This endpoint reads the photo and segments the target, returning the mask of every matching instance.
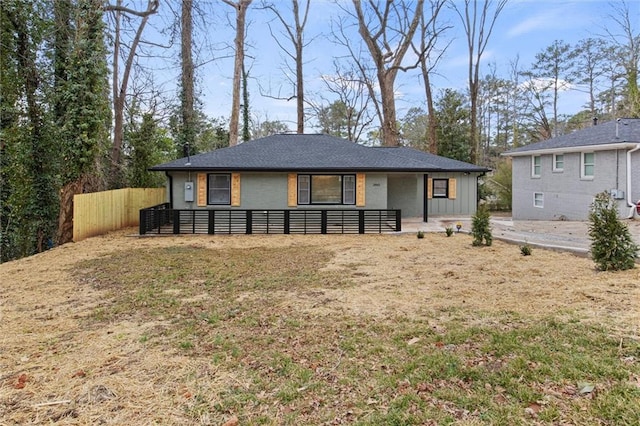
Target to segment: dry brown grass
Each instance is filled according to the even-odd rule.
[[[372,321],[401,317],[429,321],[437,329],[440,320],[454,317],[485,325],[506,314],[527,319],[572,317],[589,323],[606,325],[613,337],[638,339],[640,332],[640,269],[614,273],[597,272],[589,259],[564,253],[535,249],[532,256],[521,256],[518,247],[495,240],[493,247],[474,248],[468,235],[427,234],[421,241],[413,235],[321,236],[234,236],[128,237],[132,229],[59,247],[32,257],[0,265],[0,424],[42,424],[59,421],[65,424],[219,424],[221,419],[197,412],[199,404],[215,405],[216,390],[231,383],[241,389],[250,387],[250,377],[211,362],[205,353],[195,357],[168,343],[171,337],[161,332],[172,322],[172,318],[121,313],[104,321],[95,321],[96,312],[111,306],[110,290],[77,278],[78,265],[93,259],[109,260],[111,255],[123,250],[151,250],[164,247],[194,247],[213,250],[248,249],[259,247],[324,251],[331,254],[320,270],[349,281],[349,285],[297,289],[294,282],[289,288],[276,288],[269,294],[267,311],[294,312],[312,324],[315,318],[350,318],[357,325],[362,317]],[[258,305],[264,296],[261,290],[248,288],[237,295],[238,304]],[[199,293],[182,296],[181,303],[215,303],[215,294]],[[155,335],[153,345],[141,340],[141,336]],[[283,419],[266,410],[276,424]],[[286,417],[286,405],[277,412]],[[293,340],[286,344],[301,344]]]

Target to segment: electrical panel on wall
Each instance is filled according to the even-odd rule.
[[[185,182],[184,192],[185,202],[193,202],[194,200],[194,182]]]

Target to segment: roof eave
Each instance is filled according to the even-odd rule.
[[[353,172],[382,172],[387,173],[391,172],[412,173],[453,172],[472,173],[482,173],[490,171],[490,169],[484,168],[471,169],[467,168],[440,168],[436,167],[428,168],[389,168],[345,167],[323,168],[297,168],[293,167],[283,168],[255,168],[245,167],[241,168],[229,167],[208,167],[186,166],[178,167],[166,167],[160,168],[154,167],[147,169],[151,171],[178,172],[225,172],[232,171],[259,172],[298,172],[315,173],[338,172],[346,173]]]
[[[512,157],[537,155],[552,154],[579,152],[587,152],[602,151],[620,149],[628,149],[637,147],[640,143],[640,142],[623,142],[625,143],[620,143],[592,145],[585,145],[570,147],[525,150],[518,152],[506,152],[501,154],[501,156]]]

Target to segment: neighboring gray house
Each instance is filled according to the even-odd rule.
[[[425,222],[429,215],[470,215],[476,211],[478,194],[478,179],[489,169],[403,147],[369,147],[324,134],[278,134],[155,166],[149,170],[165,172],[168,178],[168,201],[173,209],[262,209],[266,210],[319,208],[328,209],[401,209],[403,217],[423,217]]]
[[[512,158],[513,173],[512,178],[512,215],[514,220],[584,220],[588,218],[590,207],[595,195],[608,190],[617,202],[620,216],[626,218],[636,215],[636,205],[640,197],[640,119],[621,119],[600,124],[594,119],[593,126],[551,139],[514,149],[503,154]]]

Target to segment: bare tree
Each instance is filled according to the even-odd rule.
[[[406,71],[417,67],[419,62],[403,67],[403,62],[406,52],[410,47],[415,33],[419,25],[423,10],[424,0],[418,0],[412,8],[406,0],[367,1],[368,7],[363,8],[361,0],[353,0],[359,32],[368,49],[375,67],[380,93],[380,99],[382,114],[381,128],[383,145],[390,146],[399,146],[399,132],[397,126],[394,86],[396,77],[399,71]]]
[[[113,142],[111,146],[111,169],[110,174],[112,181],[112,186],[116,184],[121,174],[122,141],[124,137],[124,109],[127,93],[127,88],[137,49],[145,27],[150,16],[158,11],[159,0],[147,0],[147,8],[142,11],[134,10],[124,6],[121,0],[116,0],[116,4],[106,4],[103,10],[113,12],[115,21],[115,30],[113,36],[113,60],[112,89],[114,122],[113,126]],[[120,58],[123,53],[121,28],[122,18],[124,14],[136,16],[141,18],[138,28],[131,43],[122,72],[120,76]]]
[[[460,18],[466,35],[468,51],[468,80],[470,103],[471,123],[470,127],[471,135],[471,161],[476,164],[480,163],[479,150],[478,118],[477,114],[480,79],[479,73],[481,60],[498,17],[506,4],[508,0],[497,0],[492,12],[493,0],[484,0],[479,7],[477,0],[462,0],[464,7],[458,6],[459,1],[451,0],[450,3],[452,8]]]
[[[607,29],[608,38],[612,41],[616,48],[616,59],[623,68],[625,72],[626,86],[626,112],[629,117],[640,118],[640,91],[638,87],[638,82],[640,59],[640,31],[633,26],[638,22],[637,17],[631,12],[627,1],[623,0],[618,2],[611,2],[615,12],[611,17],[618,27],[615,31],[611,29]]]
[[[428,117],[427,128],[427,133],[428,149],[430,153],[437,154],[438,150],[437,133],[437,116],[434,105],[434,99],[431,86],[430,75],[448,47],[450,42],[442,49],[436,52],[436,43],[443,32],[451,28],[449,25],[439,25],[437,18],[442,8],[447,0],[430,0],[430,14],[422,13],[420,20],[420,30],[419,45],[412,44],[414,53],[420,58],[420,68],[424,86]]]
[[[191,154],[191,150],[195,145],[194,82],[194,65],[192,57],[192,37],[193,21],[192,16],[193,4],[193,0],[182,0],[181,19],[181,109],[182,127],[180,144],[182,147],[184,157]]]
[[[134,10],[124,6],[121,0],[116,0],[116,4],[106,4],[103,10],[113,12],[115,21],[113,56],[112,91],[114,121],[113,140],[111,152],[111,178],[117,180],[121,173],[120,169],[124,127],[124,110],[130,74],[133,66],[137,48],[141,40],[142,34],[150,16],[157,12],[160,0],[147,0],[147,8],[143,11]],[[141,18],[135,36],[131,42],[122,73],[120,76],[120,59],[123,54],[123,48],[121,38],[121,30],[122,18],[124,14],[136,16]]]
[[[311,106],[320,124],[323,128],[322,131],[340,137],[345,137],[352,142],[359,142],[362,136],[370,127],[375,118],[369,107],[371,100],[366,82],[362,80],[359,70],[353,67],[349,68],[344,66],[337,58],[334,62],[334,74],[321,76],[326,88],[332,99],[319,95],[320,102],[311,102]],[[341,129],[336,132],[336,128]]]
[[[284,32],[287,39],[291,42],[293,49],[287,48],[278,38],[273,32],[270,25],[269,26],[272,36],[282,51],[295,62],[295,94],[297,110],[297,133],[304,133],[305,113],[304,115],[305,103],[303,68],[303,49],[310,43],[305,43],[304,36],[304,30],[308,19],[311,0],[305,0],[301,10],[298,0],[291,0],[293,19],[293,24],[289,23],[273,3],[264,4],[263,7],[273,12],[284,28]]]
[[[237,145],[239,133],[239,121],[241,98],[241,83],[243,78],[245,47],[246,13],[253,0],[239,0],[236,2],[229,0],[221,0],[226,4],[234,8],[236,12],[236,36],[234,41],[235,47],[235,52],[234,71],[232,93],[232,108],[230,117],[229,144],[231,146]]]

